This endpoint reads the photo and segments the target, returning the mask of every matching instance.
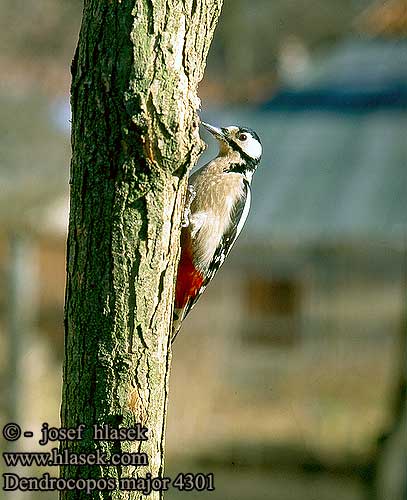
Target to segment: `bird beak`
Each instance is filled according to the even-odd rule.
[[[225,141],[226,139],[225,134],[221,128],[216,127],[204,122],[201,122],[202,125],[217,139],[221,141]]]

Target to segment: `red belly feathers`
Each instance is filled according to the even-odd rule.
[[[188,228],[182,231],[181,240],[181,255],[178,270],[176,286],[175,301],[175,308],[178,309],[184,308],[188,301],[194,299],[202,286],[204,279],[200,272],[196,270],[193,262],[191,244],[191,240]]]

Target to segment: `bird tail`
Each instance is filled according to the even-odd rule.
[[[173,343],[180,330],[183,321],[185,317],[186,308],[184,307],[177,309],[179,308],[174,309],[173,317],[172,330],[171,339],[171,343]]]

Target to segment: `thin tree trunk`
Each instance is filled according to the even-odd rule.
[[[197,84],[202,78],[207,54],[223,0],[117,0],[113,1],[85,0],[80,38],[72,67],[73,80],[71,100],[73,115],[72,131],[71,204],[68,243],[65,321],[65,358],[63,379],[62,426],[75,428],[80,424],[86,424],[82,439],[62,442],[62,448],[72,452],[102,452],[109,459],[114,453],[133,452],[146,453],[150,465],[137,469],[133,467],[94,465],[62,467],[62,478],[112,478],[144,476],[149,472],[153,477],[163,475],[164,439],[170,360],[169,335],[172,311],[174,282],[178,253],[181,215],[188,171],[195,163],[201,148],[197,125]],[[139,423],[148,428],[148,441],[94,441],[93,425],[133,428]],[[144,498],[140,492],[74,491],[60,493],[63,499],[98,498]],[[152,492],[150,499],[162,498],[160,492]]]

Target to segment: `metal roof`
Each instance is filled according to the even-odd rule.
[[[345,113],[363,113],[374,112],[379,109],[391,109],[407,111],[407,40],[378,40],[352,39],[339,44],[332,52],[329,57],[312,65],[308,80],[304,81],[302,85],[284,87],[268,101],[262,105],[262,109],[273,111],[328,110]]]
[[[315,240],[354,239],[401,240],[407,233],[407,113],[382,112],[352,115],[313,112],[305,113],[268,113],[250,110],[234,109],[205,116],[208,120],[222,125],[235,124],[247,125],[258,131],[263,143],[263,159],[253,181],[252,210],[243,238],[265,242],[276,238],[303,241]],[[213,140],[206,135],[207,142],[211,145],[200,162],[203,163],[216,154],[216,147]]]
[[[352,39],[341,44],[325,59],[314,66],[312,76],[302,88],[285,88],[281,92],[292,93],[285,106],[273,106],[273,99],[256,109],[231,109],[205,113],[205,120],[223,125],[238,124],[249,126],[258,132],[263,142],[263,159],[253,181],[252,211],[242,239],[260,243],[275,240],[319,241],[340,240],[407,241],[407,99],[407,41],[356,40]],[[369,102],[369,95],[388,96],[389,89],[397,89],[391,106],[383,105],[383,100]],[[206,161],[217,152],[213,139],[207,138],[211,146],[202,161]],[[313,94],[313,106],[308,106],[303,93]],[[334,105],[327,106],[326,96],[332,96]],[[405,95],[399,92],[401,88],[406,91]]]

